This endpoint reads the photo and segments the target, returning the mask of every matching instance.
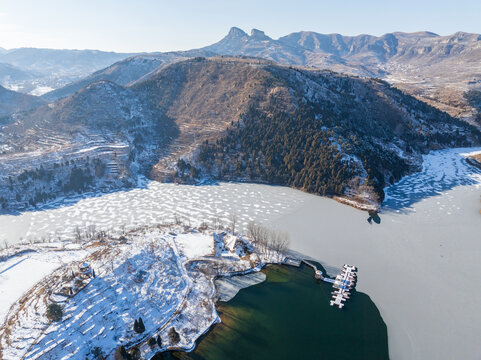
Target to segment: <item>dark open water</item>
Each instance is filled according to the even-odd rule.
[[[235,298],[226,303],[220,303],[218,310],[222,321],[200,340],[195,350],[190,353],[177,353],[172,356],[179,359],[207,359],[212,360],[227,359],[231,360],[266,359],[355,359],[388,359],[387,328],[375,305],[366,294],[355,292],[342,310],[329,306],[330,295],[332,288],[329,284],[315,281],[312,268],[305,266],[298,268],[282,266],[271,266],[264,270],[268,279],[260,284],[241,290]]]

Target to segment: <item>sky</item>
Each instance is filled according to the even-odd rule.
[[[122,52],[161,51],[183,50],[202,47],[213,43],[224,37],[232,26],[237,26],[249,33],[252,28],[261,29],[273,39],[300,30],[349,35],[366,34],[379,35],[395,31],[412,32],[426,30],[442,35],[448,35],[458,31],[481,33],[481,1],[477,0],[406,0],[400,1],[382,0],[289,0],[244,0],[240,1],[220,0],[54,0],[0,0],[0,48],[35,47],[74,49],[95,49]]]

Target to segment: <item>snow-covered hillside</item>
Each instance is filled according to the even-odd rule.
[[[211,56],[214,54],[207,51],[200,51],[193,50],[189,51],[185,51],[162,53],[142,54],[119,61],[105,68],[95,72],[86,77],[62,87],[44,94],[42,98],[52,101],[69,96],[94,82],[102,80],[108,80],[120,85],[129,85],[144,80],[156,72],[172,63],[198,56]]]
[[[113,63],[134,55],[130,53],[122,53],[106,52],[95,50],[70,50],[50,49],[28,48],[13,49],[0,53],[0,84],[10,89],[34,95],[40,95],[53,89],[56,89],[86,76]]]
[[[265,262],[282,262],[283,256],[278,251],[261,246],[256,247],[247,239],[223,232],[203,231],[174,225],[160,227],[139,229],[129,232],[117,239],[106,239],[99,236],[98,240],[79,245],[56,244],[31,246],[29,250],[6,258],[0,265],[0,281],[4,295],[1,304],[9,312],[2,314],[3,325],[0,330],[0,357],[6,360],[21,359],[83,359],[95,350],[111,356],[119,345],[131,350],[136,346],[147,359],[163,349],[191,349],[195,344],[195,340],[219,320],[215,307],[217,295],[214,280],[216,276],[258,271]],[[46,316],[48,306],[53,303],[60,305],[63,313],[61,321],[49,321]],[[146,331],[134,331],[134,322],[141,317]],[[174,342],[169,335],[173,327],[180,338]],[[150,338],[156,339],[155,345],[147,344]],[[161,346],[156,342],[161,338]]]
[[[140,174],[159,181],[199,182],[207,177],[225,180],[248,180],[291,186],[316,194],[343,197],[374,209],[384,197],[383,188],[407,174],[420,169],[421,154],[433,149],[480,144],[481,133],[473,127],[407,95],[380,80],[356,78],[331,72],[281,66],[266,60],[217,57],[213,58],[197,58],[172,64],[153,73],[141,82],[125,87],[106,80],[96,81],[70,96],[39,108],[27,114],[16,114],[7,118],[0,134],[0,164],[8,164],[0,168],[0,206],[8,211],[42,204],[58,196],[97,189],[111,180],[111,187],[127,187]],[[100,156],[98,152],[88,153],[94,140],[109,150],[110,156]],[[19,157],[27,160],[24,167],[16,166]],[[2,171],[13,165],[13,171]]]

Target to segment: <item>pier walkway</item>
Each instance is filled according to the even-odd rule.
[[[350,291],[355,285],[357,274],[357,267],[344,264],[341,274],[337,275],[333,283],[333,287],[338,289],[332,292],[332,299],[330,303],[331,307],[335,305],[342,309],[345,301],[350,298]]]
[[[332,300],[329,301],[331,306],[337,305],[340,309],[344,307],[344,302],[351,297],[350,291],[355,285],[357,274],[357,268],[346,264],[344,265],[340,274],[333,279],[323,276],[322,271],[317,268],[318,267],[308,260],[304,259],[300,259],[286,258],[285,264],[298,267],[303,263],[312,268],[315,273],[315,278],[331,284],[335,290],[332,293]]]
[[[307,265],[313,268],[315,272],[315,278],[318,279],[323,280],[325,281],[322,275],[322,271],[318,269],[317,268],[316,266],[309,261],[304,259],[301,261],[303,262]]]

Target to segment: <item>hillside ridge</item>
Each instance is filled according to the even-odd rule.
[[[263,59],[222,57],[196,58],[174,63],[156,71],[146,79],[128,86],[122,86],[107,80],[96,81],[70,96],[26,113],[12,116],[0,135],[4,150],[0,160],[6,172],[1,174],[3,203],[20,207],[45,201],[47,194],[134,185],[139,174],[163,181],[195,182],[207,179],[260,181],[290,186],[321,195],[346,197],[378,207],[383,197],[383,188],[406,174],[420,169],[422,153],[438,148],[476,144],[481,140],[479,132],[470,126],[400,91],[381,80],[348,76],[325,70],[318,70],[281,65]],[[36,195],[34,200],[7,190],[20,186],[31,188]],[[28,155],[35,154],[35,161]]]

